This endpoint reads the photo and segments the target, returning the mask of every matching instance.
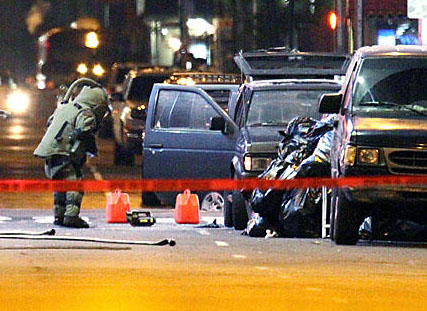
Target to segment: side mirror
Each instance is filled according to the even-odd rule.
[[[319,112],[329,114],[334,113],[338,113],[340,110],[342,98],[342,94],[340,93],[333,93],[331,94],[323,94],[319,102]]]
[[[217,117],[213,117],[211,118],[210,127],[209,129],[218,131],[219,130],[225,133],[226,125],[226,121],[223,117],[219,116]]]
[[[123,94],[121,93],[112,93],[110,96],[110,100],[113,101],[123,101],[124,99]]]

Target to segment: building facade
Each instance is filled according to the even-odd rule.
[[[408,18],[408,3],[412,0],[346,0],[347,19],[345,20],[346,28],[346,41],[348,49],[350,52],[356,48],[368,45],[395,45],[399,44],[408,45],[415,45],[422,44],[421,29],[421,21],[417,18]]]

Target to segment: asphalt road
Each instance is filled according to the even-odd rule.
[[[176,246],[151,246],[73,241],[29,240],[0,238],[0,310],[49,310],[291,310],[427,310],[427,252],[425,243],[361,242],[355,246],[335,246],[327,239],[251,238],[231,229],[221,226],[223,220],[221,211],[200,211],[200,224],[208,225],[216,218],[219,228],[200,228],[195,225],[174,223],[174,209],[169,207],[149,208],[158,221],[151,227],[133,227],[128,224],[110,224],[105,221],[106,193],[86,193],[81,216],[88,218],[91,229],[66,229],[52,225],[51,193],[0,193],[0,232],[40,232],[54,228],[58,237],[111,239],[137,241],[158,241],[166,238],[176,240]],[[46,93],[33,108],[30,116],[13,118],[0,125],[0,179],[31,179],[44,178],[42,162],[31,155],[41,136],[45,120],[53,108]],[[99,144],[101,153],[99,158],[89,163],[86,173],[88,178],[140,178],[138,167],[115,167],[112,163],[112,140],[102,139]],[[140,193],[131,193],[131,208],[140,208]]]
[[[45,210],[0,209],[0,232],[19,230],[37,232],[55,228],[59,237],[91,237],[138,241],[156,241],[167,238],[176,240],[176,246],[144,246],[66,241],[45,241],[1,239],[0,256],[0,300],[3,310],[248,310],[399,310],[424,310],[426,306],[426,250],[423,244],[373,243],[364,243],[351,247],[334,246],[329,240],[315,239],[249,238],[231,229],[219,228],[199,228],[195,225],[179,225],[174,222],[172,209],[151,209],[158,222],[151,227],[133,227],[127,224],[106,224],[103,209],[85,211],[84,215],[91,223],[92,229],[67,229],[52,226],[50,212]],[[221,224],[221,212],[201,212],[201,224],[209,224],[215,219]]]

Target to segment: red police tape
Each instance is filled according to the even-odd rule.
[[[134,179],[128,180],[103,180],[99,181],[95,180],[70,181],[58,180],[0,180],[0,192],[45,192],[60,191],[60,192],[72,190],[90,192],[99,192],[112,191],[118,188],[124,191],[144,191],[148,192],[157,191],[182,191],[186,189],[191,189],[191,191],[212,191],[242,189],[251,190],[257,188],[265,190],[270,188],[277,189],[306,188],[317,188],[323,186],[330,188],[352,187],[359,188],[366,188],[391,185],[408,186],[416,186],[427,185],[427,176],[364,176],[362,177],[350,177],[334,179],[332,178],[299,178],[288,180],[269,180],[253,178],[249,179],[203,179],[157,180]]]

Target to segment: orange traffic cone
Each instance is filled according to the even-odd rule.
[[[197,194],[191,194],[190,190],[186,189],[183,194],[178,194],[176,200],[175,208],[174,212],[175,222],[179,224],[199,224],[199,200]]]
[[[114,193],[109,193],[107,197],[106,214],[106,219],[107,223],[127,223],[126,215],[126,211],[130,211],[130,206],[129,195],[126,193],[122,193],[120,189],[116,189]]]

